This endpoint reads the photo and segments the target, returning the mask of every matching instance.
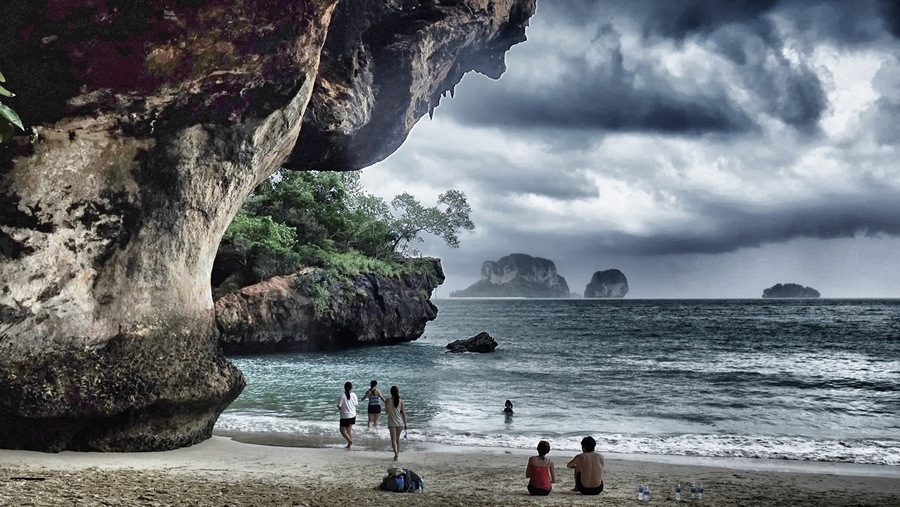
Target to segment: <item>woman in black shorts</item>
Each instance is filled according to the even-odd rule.
[[[371,388],[364,393],[363,400],[368,399],[368,428],[377,428],[377,424],[382,410],[382,404],[385,400],[381,392],[377,388],[377,380],[372,380],[370,384]]]
[[[340,432],[347,442],[346,449],[351,449],[353,444],[352,433],[352,427],[356,420],[356,406],[358,403],[358,399],[355,393],[352,393],[352,383],[347,381],[344,385],[344,391],[339,397],[337,401],[337,407],[340,412]]]

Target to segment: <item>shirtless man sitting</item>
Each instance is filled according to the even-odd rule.
[[[595,452],[596,442],[590,435],[581,440],[582,453],[575,456],[566,466],[575,470],[575,478],[576,488],[582,495],[599,495],[603,490],[602,472],[604,465],[604,459],[601,453]]]

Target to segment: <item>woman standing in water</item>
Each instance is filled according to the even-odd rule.
[[[363,399],[368,399],[368,428],[377,428],[377,424],[379,419],[382,408],[381,403],[385,401],[385,399],[382,394],[377,388],[377,380],[372,380],[370,384],[370,389],[364,394]]]
[[[385,404],[388,417],[388,427],[390,435],[392,448],[394,452],[394,462],[399,459],[401,427],[404,432],[407,428],[407,421],[404,403],[400,398],[399,390],[396,385],[390,388],[391,399],[386,400]]]
[[[352,393],[352,383],[347,381],[344,385],[344,391],[339,397],[337,401],[337,407],[340,412],[340,432],[347,442],[346,448],[351,449],[353,444],[352,433],[352,427],[356,421],[356,407],[358,403],[358,399],[355,393]]]

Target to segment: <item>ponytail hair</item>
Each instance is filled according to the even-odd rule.
[[[395,407],[398,407],[400,402],[400,397],[399,390],[397,386],[392,386],[390,389],[391,396]]]
[[[352,383],[348,381],[349,382],[345,382],[344,386],[345,396],[349,402],[350,393],[352,389]]]

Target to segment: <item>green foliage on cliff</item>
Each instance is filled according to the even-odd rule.
[[[13,136],[14,131],[14,127],[25,130],[21,120],[15,111],[0,102],[0,143]],[[14,97],[15,95],[0,84],[0,96],[9,97]],[[0,72],[0,83],[5,83],[5,77]]]
[[[458,231],[462,229],[471,231],[475,228],[469,217],[471,209],[466,200],[465,194],[457,190],[449,190],[438,197],[438,206],[430,207],[424,207],[411,195],[407,193],[400,194],[393,199],[392,206],[398,212],[396,217],[388,222],[393,241],[391,246],[392,250],[397,250],[406,255],[417,255],[417,251],[409,246],[411,242],[422,242],[421,232],[426,232],[437,236],[444,240],[450,247],[458,248],[459,244]]]
[[[366,193],[360,183],[358,173],[298,172],[281,170],[259,186],[228,228],[222,240],[213,270],[212,284],[217,287],[231,279],[232,285],[243,286],[275,276],[289,274],[307,266],[323,268],[335,277],[348,277],[368,271],[392,277],[415,268],[413,263],[398,264],[398,256],[418,255],[409,243],[422,241],[422,233],[430,233],[442,238],[453,248],[459,245],[458,232],[462,229],[470,230],[475,227],[469,219],[470,209],[462,192],[451,190],[439,196],[438,206],[424,207],[408,193],[398,195],[389,206],[383,199]]]

